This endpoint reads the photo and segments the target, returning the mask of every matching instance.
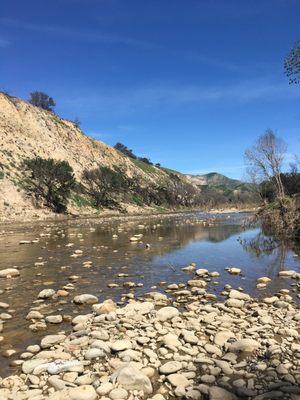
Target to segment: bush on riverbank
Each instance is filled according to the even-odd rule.
[[[24,181],[22,183],[27,193],[33,196],[38,203],[42,201],[44,204],[55,212],[61,213],[66,211],[68,200],[72,189],[74,189],[76,184],[72,168],[67,161],[57,161],[53,159],[44,159],[40,157],[34,157],[36,158],[24,160],[23,164],[26,174]]]
[[[119,204],[123,197],[123,194],[128,187],[128,182],[124,174],[119,170],[113,170],[105,166],[101,166],[92,170],[85,170],[83,174],[83,180],[85,185],[85,189],[88,194],[92,199],[96,208],[102,206],[110,208],[118,208]]]
[[[299,211],[296,206],[296,203],[294,199],[289,197],[286,197],[279,202],[278,200],[271,203],[267,204],[260,208],[257,214],[262,222],[263,228],[280,239],[293,239],[297,238],[296,232],[299,230]]]

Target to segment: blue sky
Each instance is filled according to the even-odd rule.
[[[153,161],[187,173],[201,173],[217,171],[236,178],[244,178],[243,152],[267,128],[273,128],[288,144],[289,157],[300,152],[300,85],[289,85],[283,70],[283,59],[300,36],[300,0],[55,0],[51,1],[31,0],[2,0],[0,7],[0,88],[25,99],[32,90],[45,91],[57,101],[57,114],[69,119],[80,118],[85,133],[112,145],[119,141],[131,148],[139,155],[150,157]]]

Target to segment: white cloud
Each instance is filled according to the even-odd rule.
[[[31,23],[25,23],[17,20],[5,18],[0,18],[0,24],[12,28],[23,29],[33,31],[67,37],[72,39],[79,40],[94,42],[100,42],[108,44],[121,44],[134,47],[141,48],[149,49],[153,48],[157,48],[160,46],[150,42],[138,39],[134,39],[129,37],[103,33],[95,31],[84,31],[72,28],[52,25],[43,25]]]
[[[117,115],[129,114],[156,109],[170,108],[207,103],[219,102],[221,101],[225,104],[231,104],[244,103],[262,100],[274,101],[300,97],[300,93],[297,87],[293,87],[284,82],[279,83],[264,79],[256,80],[240,81],[227,85],[207,86],[185,85],[178,85],[154,84],[150,86],[144,86],[114,90],[102,90],[100,94],[95,91],[91,91],[83,93],[79,96],[74,96],[60,99],[67,107],[78,108],[83,112],[87,114],[94,113],[97,111],[106,112]]]

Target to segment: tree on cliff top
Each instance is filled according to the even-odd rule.
[[[41,108],[45,110],[53,112],[53,108],[56,104],[53,99],[53,98],[43,92],[36,91],[31,93],[30,92],[30,97],[29,102],[33,105],[37,107]]]

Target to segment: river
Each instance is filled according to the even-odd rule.
[[[285,269],[300,271],[300,259],[294,251],[286,246],[280,246],[262,251],[255,246],[248,246],[251,240],[263,237],[259,227],[245,228],[245,222],[250,217],[247,213],[214,215],[201,212],[160,216],[128,217],[40,223],[2,226],[0,230],[0,269],[8,268],[16,266],[20,271],[20,277],[0,280],[0,302],[9,303],[9,308],[1,311],[10,315],[12,319],[5,319],[1,347],[2,352],[12,348],[21,353],[29,344],[37,344],[42,335],[69,329],[69,319],[84,309],[71,302],[75,295],[86,293],[98,296],[100,301],[109,298],[125,301],[124,295],[133,294],[137,297],[152,290],[164,291],[169,284],[182,282],[182,287],[194,276],[194,272],[188,272],[181,270],[192,263],[196,263],[196,268],[203,268],[220,273],[218,278],[208,279],[207,291],[220,297],[225,284],[230,285],[234,288],[242,288],[252,296],[261,298],[277,292],[281,289],[289,289],[298,302],[295,281],[278,277],[278,272]],[[48,324],[47,331],[33,332],[28,328],[32,321],[26,320],[26,316],[33,307],[46,315],[63,315],[64,321],[60,325]],[[71,283],[75,286],[68,297],[45,300],[38,300],[38,293],[45,288],[60,289]],[[9,364],[18,356],[17,352],[10,360],[0,355],[0,375],[5,376],[13,371]],[[265,275],[273,280],[264,290],[256,288],[256,279]],[[241,275],[232,275],[224,269],[232,266],[241,268]],[[131,242],[130,238],[135,235],[141,235],[139,241]],[[20,244],[23,240],[31,243]],[[136,284],[134,288],[129,282]],[[8,318],[4,314],[0,318]],[[115,287],[108,287],[113,283]]]

